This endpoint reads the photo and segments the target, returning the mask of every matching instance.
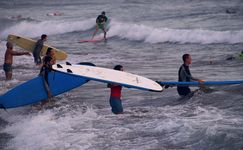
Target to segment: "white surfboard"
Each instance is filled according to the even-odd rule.
[[[142,90],[146,90],[150,91],[161,92],[163,89],[159,84],[152,80],[144,77],[126,72],[110,69],[92,66],[82,65],[73,65],[59,64],[55,64],[57,65],[53,65],[53,69],[57,71],[63,72],[75,75],[86,78],[90,80],[92,80],[107,83],[112,83],[117,84],[130,88],[134,88]]]

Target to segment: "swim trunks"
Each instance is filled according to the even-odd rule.
[[[7,72],[12,72],[12,64],[8,64],[4,63],[3,68],[4,71]]]

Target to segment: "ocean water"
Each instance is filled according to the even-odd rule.
[[[185,52],[192,55],[193,63],[190,70],[193,76],[206,80],[237,80],[242,79],[243,69],[243,59],[225,60],[229,57],[238,55],[243,49],[243,0],[237,0],[111,0],[73,0],[45,1],[37,0],[33,1],[27,0],[0,0],[0,62],[3,63],[7,34],[15,34],[36,39],[43,33],[48,35],[48,44],[63,50],[68,53],[68,61],[72,63],[85,62],[91,62],[101,67],[112,68],[117,64],[123,65],[126,71],[144,76],[154,80],[167,81],[177,81],[177,75],[178,69],[182,63],[181,57]],[[67,150],[165,150],[169,149],[204,150],[238,150],[243,149],[243,85],[212,87],[214,91],[210,93],[199,92],[189,100],[180,101],[176,88],[169,88],[160,93],[156,93],[124,88],[122,97],[125,113],[117,116],[112,114],[109,105],[109,90],[105,84],[92,81],[84,85],[54,98],[54,102],[51,106],[41,110],[35,107],[28,106],[5,111],[0,109],[0,149],[11,150]],[[4,82],[4,73],[1,65],[0,84],[0,94],[4,93],[17,85],[37,76],[39,71],[33,63],[33,58],[28,56],[14,57],[13,81]],[[102,11],[106,11],[107,16],[111,19],[107,42],[91,43],[77,43],[81,39],[86,39],[90,38],[95,29],[95,19]],[[49,16],[54,12],[61,12],[63,16]],[[98,33],[96,38],[103,37],[102,33]],[[15,50],[22,50],[15,45]],[[21,14],[21,18],[16,17]]]

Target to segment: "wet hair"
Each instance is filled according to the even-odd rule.
[[[50,54],[53,49],[50,47],[49,46],[46,52],[46,55],[50,55]]]
[[[121,65],[117,65],[112,69],[116,70],[120,70],[119,71],[124,67]]]
[[[186,59],[188,59],[190,56],[190,54],[184,54],[182,57],[182,59],[185,63]]]
[[[46,34],[42,34],[41,37],[42,40],[46,38],[48,36]]]
[[[44,59],[44,64],[49,64],[47,63],[51,62],[52,58],[51,56],[45,56]]]
[[[11,42],[7,42],[6,45],[7,48],[13,48],[13,44]]]
[[[101,11],[103,12],[100,14],[105,15],[105,11]]]

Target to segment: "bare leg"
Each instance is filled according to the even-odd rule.
[[[106,31],[107,30],[103,29],[104,34],[104,38],[106,41]]]
[[[95,38],[94,37],[98,31],[99,30],[98,25],[96,25],[96,29],[94,33],[93,34],[93,35],[91,39]]]
[[[12,72],[5,72],[6,80],[11,80],[12,78]]]

